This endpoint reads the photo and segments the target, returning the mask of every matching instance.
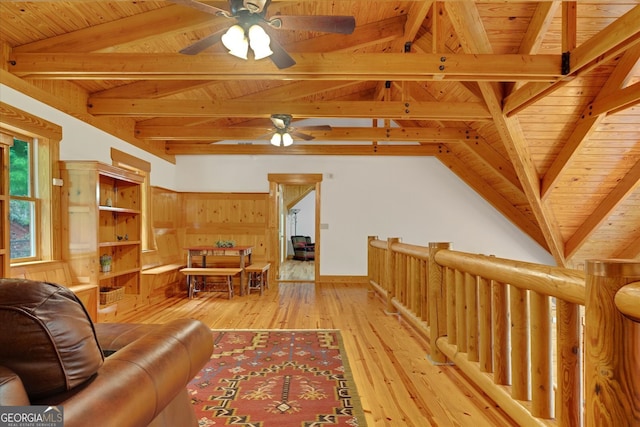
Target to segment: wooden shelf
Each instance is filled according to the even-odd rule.
[[[84,277],[101,288],[106,287],[124,287],[127,294],[138,294],[140,290],[142,210],[142,177],[129,171],[95,161],[61,161],[61,173],[65,186],[62,199],[63,215],[64,256],[77,277]],[[106,254],[112,258],[111,271],[107,273],[101,272],[100,258]]]

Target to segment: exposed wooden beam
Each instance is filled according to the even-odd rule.
[[[159,100],[137,99],[115,99],[93,98],[88,101],[88,111],[96,116],[166,117],[179,116],[204,117],[260,117],[269,118],[275,109],[300,118],[320,117],[383,118],[396,119],[409,118],[413,119],[476,120],[489,120],[491,116],[484,105],[480,103],[399,102],[355,101],[295,102],[281,102],[275,105],[270,100],[256,101],[227,100],[218,102],[197,100]]]
[[[417,2],[410,5],[406,14],[407,18],[404,27],[402,36],[396,39],[390,44],[389,51],[394,53],[401,52],[405,52],[406,43],[410,43],[414,41],[422,23],[423,23],[431,5],[432,1],[430,0],[429,1]],[[385,81],[379,81],[378,83],[376,92],[380,94],[385,93]],[[394,80],[391,76],[388,80]]]
[[[631,243],[625,248],[621,250],[621,251],[614,255],[615,258],[628,259],[632,259],[637,258],[640,254],[640,232],[636,232],[635,239],[632,239]]]
[[[548,249],[545,239],[541,232],[539,227],[528,218],[516,207],[500,193],[497,191],[482,178],[472,171],[452,153],[448,153],[444,151],[437,154],[436,157],[448,168],[465,182],[490,204],[507,218],[515,225],[544,248]]]
[[[322,131],[298,129],[299,131],[310,135],[319,141],[398,141],[425,142],[466,141],[471,144],[480,139],[476,131],[458,128],[434,128],[418,127],[408,128],[404,127],[394,128],[333,127],[331,131]],[[135,131],[138,138],[144,139],[169,141],[174,140],[186,141],[243,140],[270,139],[272,133],[265,127],[231,127],[223,128],[211,126],[151,126],[139,125]]]
[[[169,6],[98,25],[92,26],[75,31],[43,39],[14,48],[14,52],[97,52],[101,50],[132,42],[154,37],[163,34],[170,34],[185,30],[185,27],[197,28],[210,27],[217,21],[221,24],[228,25],[228,19],[205,14],[199,11],[174,5]]]
[[[166,152],[173,155],[188,154],[239,155],[313,155],[366,156],[434,156],[441,150],[439,145],[393,145],[373,144],[351,145],[324,145],[309,143],[296,143],[288,147],[278,147],[268,144],[204,144],[169,142],[166,145]]]
[[[633,71],[637,62],[640,57],[640,45],[636,45],[624,54],[596,97],[593,103],[588,105],[581,116],[571,134],[550,166],[541,181],[541,197],[546,200],[550,193],[564,171],[572,162],[580,148],[605,117],[601,114],[594,114],[593,107],[594,103],[607,98],[612,94],[617,92],[632,76]],[[611,105],[608,100],[605,105]]]
[[[403,14],[386,19],[362,25],[356,27],[352,34],[326,34],[316,37],[298,41],[287,43],[284,46],[288,53],[301,52],[335,52],[352,51],[355,49],[360,49],[375,45],[387,43],[394,40],[403,38],[407,21],[407,15]]]
[[[616,56],[640,42],[640,10],[640,5],[638,5],[586,41],[571,51],[570,58],[570,74],[584,73],[591,70],[595,67],[607,62]]]
[[[614,189],[610,192],[606,196],[599,205],[580,226],[571,237],[567,241],[565,247],[565,252],[569,258],[579,250],[591,234],[604,222],[620,203],[622,203],[640,184],[640,160],[638,160],[634,166],[618,183]]]
[[[609,61],[622,52],[640,43],[640,28],[637,24],[640,20],[640,5],[635,7],[601,31],[579,46],[569,52],[570,75],[563,79],[559,79],[552,83],[530,82],[524,85],[505,100],[503,111],[510,117],[540,99],[552,93],[564,85],[568,80],[587,73],[597,66]]]
[[[60,92],[65,93],[67,97],[62,97],[36,87],[0,68],[0,82],[5,85],[14,89],[43,103],[55,108],[81,120],[101,130],[169,162],[175,163],[175,157],[166,154],[158,141],[144,141],[133,137],[133,131],[135,122],[129,118],[94,117],[86,112],[86,102],[87,94],[77,87],[66,82],[55,82],[54,87],[58,83],[64,87]],[[0,48],[0,52],[5,50]]]
[[[515,190],[522,192],[522,187],[513,166],[509,161],[501,155],[482,138],[478,138],[465,144],[447,144],[452,153],[457,154],[461,150],[467,150],[471,151],[487,165],[498,175],[502,177],[513,186]]]
[[[616,91],[595,101],[588,107],[592,115],[612,114],[634,106],[640,103],[640,82],[636,82],[635,84]]]
[[[493,121],[509,155],[522,187],[539,227],[538,232],[544,236],[544,245],[554,257],[559,266],[565,265],[564,249],[559,231],[556,224],[551,217],[551,212],[545,209],[540,200],[539,179],[524,135],[517,119],[506,117],[502,111],[502,97],[497,87],[487,82],[478,82],[488,108],[492,113]],[[469,2],[448,2],[445,6],[465,52],[484,54],[491,53],[492,49],[476,5]],[[533,239],[537,235],[529,234]]]
[[[53,79],[170,80],[288,80],[292,79],[301,80],[397,80],[418,81],[441,80],[462,81],[466,80],[505,81],[530,80],[553,81],[562,77],[559,55],[526,55],[516,54],[494,55],[376,53],[318,53],[290,54],[298,63],[293,67],[279,70],[268,60],[246,62],[227,54],[201,54],[192,56],[169,53],[11,53],[9,60],[9,71],[22,78]]]

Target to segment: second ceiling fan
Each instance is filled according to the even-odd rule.
[[[273,114],[270,118],[274,128],[269,131],[274,133],[270,139],[271,145],[285,147],[291,145],[293,142],[293,137],[308,141],[314,139],[314,136],[301,132],[301,130],[314,131],[330,131],[333,129],[328,125],[324,125],[306,126],[297,128],[291,126],[292,116],[288,114]]]
[[[232,55],[246,59],[249,46],[253,50],[255,59],[269,57],[280,70],[295,65],[295,61],[275,39],[268,34],[271,29],[300,30],[344,34],[351,34],[355,28],[355,18],[351,16],[315,16],[311,15],[303,16],[277,15],[272,18],[266,18],[267,8],[272,0],[229,0],[229,11],[224,10],[195,0],[169,0],[175,3],[194,8],[203,12],[236,20],[236,24],[227,29],[218,31],[181,50],[180,53],[194,55],[221,41]]]

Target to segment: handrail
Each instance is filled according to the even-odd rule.
[[[640,281],[626,285],[617,292],[614,300],[617,307],[620,312],[635,322],[640,322]]]
[[[640,358],[631,355],[638,353],[640,328],[640,262],[629,260],[588,261],[585,272],[450,250],[450,243],[429,243],[428,247],[402,243],[399,238],[390,238],[385,241],[369,236],[369,280],[372,288],[386,300],[388,312],[398,314],[431,343],[431,359],[434,363],[452,362],[522,426],[578,426],[595,427],[605,420],[611,425],[629,425],[627,420],[640,424],[640,381],[636,373],[640,370]],[[588,326],[582,331],[583,317]]]
[[[493,280],[538,292],[576,304],[585,305],[585,276],[584,272],[562,268],[500,258],[445,250],[437,252],[435,261],[442,266],[459,269]]]

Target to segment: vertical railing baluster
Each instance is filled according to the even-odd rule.
[[[467,352],[467,323],[466,318],[467,314],[466,307],[466,290],[465,286],[464,273],[459,270],[455,270],[455,284],[456,316],[456,320],[458,343],[458,350],[461,352]]]
[[[580,344],[580,329],[579,306],[559,299],[556,303],[557,323],[556,345],[557,365],[556,374],[557,382],[556,410],[555,417],[560,426],[575,427],[582,425],[582,391],[580,378],[581,374],[581,368],[580,357],[581,353]]]
[[[490,281],[480,276],[479,281],[479,354],[480,370],[484,372],[493,372],[492,347],[493,342],[491,325],[492,319],[491,288]]]
[[[511,336],[511,359],[512,371],[511,375],[512,385],[512,397],[517,400],[528,401],[529,397],[530,372],[529,367],[530,356],[529,347],[529,311],[527,295],[528,291],[518,288],[514,286],[510,286],[509,292],[510,296]]]
[[[531,291],[530,296],[531,318],[531,341],[533,349],[531,353],[531,366],[532,414],[537,417],[547,419],[553,416],[552,348],[551,343],[551,314],[549,300],[549,296]]]
[[[465,290],[467,319],[467,352],[468,360],[476,362],[479,360],[478,343],[478,303],[477,280],[476,276],[465,272]]]
[[[492,313],[493,321],[493,344],[494,352],[493,359],[494,371],[494,383],[502,385],[506,385],[510,384],[510,379],[509,374],[510,370],[509,355],[509,310],[507,288],[505,284],[496,281],[492,281],[492,295],[493,309]]]
[[[445,272],[445,282],[447,322],[447,335],[449,344],[456,345],[458,340],[457,339],[456,316],[455,272],[452,268],[446,267]]]

